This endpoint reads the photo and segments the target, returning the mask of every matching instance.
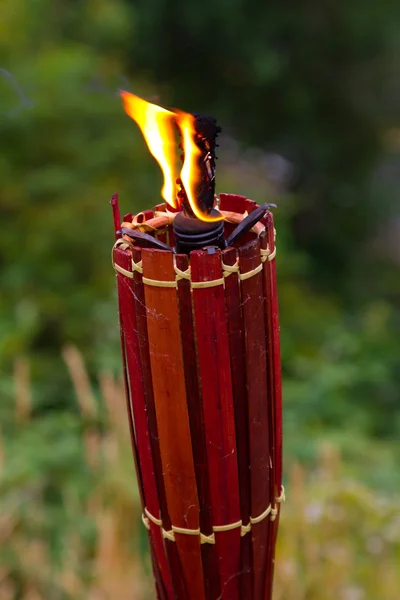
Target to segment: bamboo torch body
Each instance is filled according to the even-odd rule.
[[[212,248],[196,250],[187,255],[135,245],[127,238],[119,238],[113,248],[113,263],[116,270],[123,359],[126,375],[127,408],[143,512],[143,522],[148,532],[158,599],[167,600],[271,600],[274,557],[280,504],[284,497],[282,485],[282,439],[279,328],[275,264],[275,239],[272,215],[268,211],[262,222],[235,246],[223,250]],[[141,214],[139,224],[145,232],[147,223],[153,236],[166,243],[171,243],[172,229],[166,209],[160,206],[156,216],[151,210]],[[221,194],[221,210],[232,216],[225,224],[225,236],[230,234],[239,215],[251,213],[258,205],[242,196]],[[136,220],[127,214],[123,221]]]

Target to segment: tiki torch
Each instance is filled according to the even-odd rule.
[[[137,214],[126,214],[121,221],[117,195],[112,200],[116,240],[111,253],[117,280],[121,340],[127,407],[133,452],[143,511],[143,525],[147,529],[158,600],[271,600],[273,570],[280,505],[284,498],[282,483],[282,420],[279,325],[275,261],[275,233],[270,205],[259,206],[247,197],[231,194],[215,194],[215,150],[219,129],[214,118],[167,110],[121,91],[126,113],[139,125],[149,149],[164,173],[163,197],[166,202]],[[178,164],[178,146],[183,164]]]

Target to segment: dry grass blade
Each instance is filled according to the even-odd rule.
[[[113,428],[118,432],[129,435],[129,430],[126,415],[125,399],[123,382],[116,380],[112,373],[109,371],[104,370],[100,372],[98,379],[102,397],[107,410],[108,419]]]
[[[91,420],[97,416],[98,412],[96,402],[88,374],[81,354],[76,347],[72,345],[67,345],[63,350],[62,354],[69,371],[74,387],[77,398],[82,414],[86,419]],[[86,452],[86,461],[93,469],[99,460],[101,443],[99,434],[95,431],[89,429],[84,433],[84,437]]]
[[[89,418],[93,418],[97,416],[97,407],[89,377],[81,354],[76,347],[72,345],[68,345],[63,348],[62,355],[65,362],[68,368],[74,387],[79,405],[83,415]]]

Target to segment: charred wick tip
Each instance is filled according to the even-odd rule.
[[[221,128],[214,117],[197,113],[192,113],[194,117],[194,124],[195,132],[194,141],[200,152],[198,159],[198,168],[201,175],[200,180],[197,185],[196,193],[195,195],[200,211],[206,214],[210,213],[214,206],[215,190],[215,162],[217,158],[215,154],[217,136],[221,132]],[[186,196],[186,194],[181,181],[176,181],[181,188],[178,193],[178,197],[182,203],[185,214],[194,218],[195,216]],[[182,143],[179,143],[179,149],[184,150]],[[176,126],[179,133],[181,135],[178,122]],[[184,159],[184,152],[180,157],[183,163]]]
[[[198,200],[202,211],[208,213],[211,211],[214,205],[215,193],[215,174],[216,166],[215,162],[217,158],[215,152],[217,146],[216,141],[218,135],[221,131],[221,127],[217,124],[217,120],[213,117],[194,113],[196,134],[195,142],[201,153],[199,160],[199,164],[201,175],[201,180],[198,186]]]
[[[222,129],[218,124],[217,126],[217,121],[214,117],[206,115],[202,115],[198,113],[192,113],[195,118],[195,126],[197,134],[204,138],[206,138],[210,144],[211,148],[215,148],[215,144],[216,138]]]

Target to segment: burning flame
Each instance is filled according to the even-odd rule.
[[[144,137],[148,147],[151,153],[158,163],[163,173],[164,178],[164,182],[161,194],[165,201],[174,208],[178,208],[178,204],[176,198],[176,177],[174,173],[175,157],[175,152],[174,133],[173,129],[175,114],[158,106],[145,101],[137,96],[127,92],[121,92],[121,96],[124,102],[124,107],[126,112],[138,125]]]
[[[188,201],[195,216],[202,221],[213,222],[223,220],[223,215],[211,216],[201,211],[196,200],[195,193],[197,183],[201,177],[198,166],[198,158],[201,153],[194,141],[196,134],[193,115],[179,111],[175,113],[148,102],[126,91],[122,91],[121,95],[126,113],[137,123],[143,135],[151,153],[158,163],[163,173],[164,183],[161,194],[165,201],[175,209],[179,208],[179,201],[177,200],[176,143],[174,129],[174,123],[178,124],[182,134],[183,148],[185,157],[180,177],[185,190]]]

